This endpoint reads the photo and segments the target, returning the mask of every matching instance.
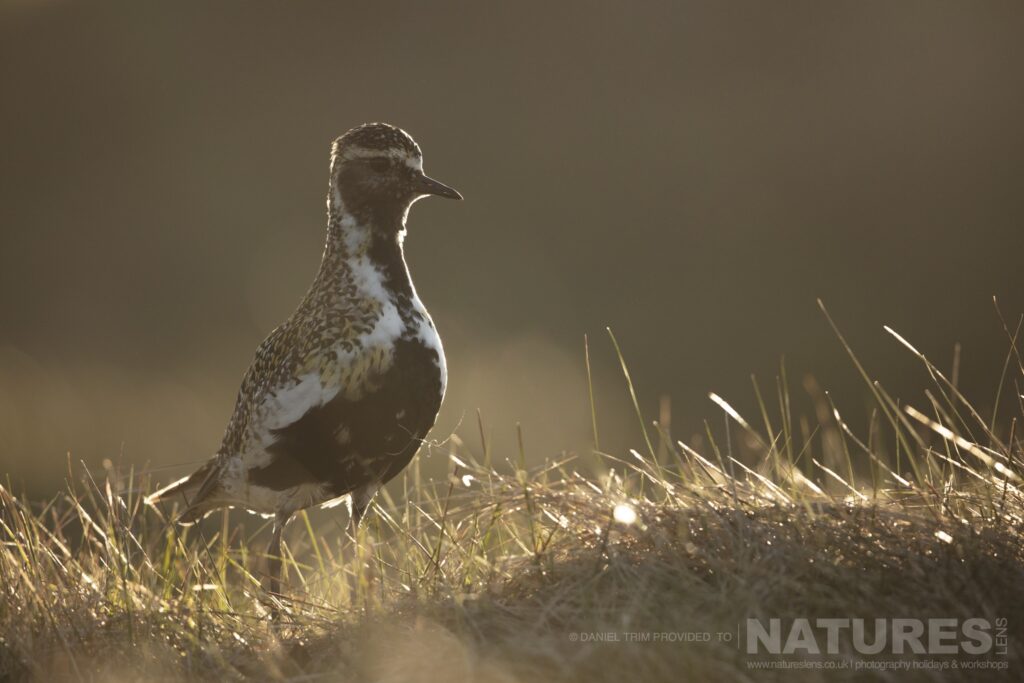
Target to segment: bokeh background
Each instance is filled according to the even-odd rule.
[[[422,143],[428,172],[462,190],[466,202],[421,201],[411,214],[408,256],[418,287],[443,335],[450,360],[450,392],[434,438],[456,432],[475,444],[479,409],[498,455],[511,455],[519,422],[532,460],[591,447],[582,338],[590,334],[603,449],[615,452],[642,443],[605,326],[617,332],[648,418],[657,417],[661,396],[671,396],[673,433],[686,439],[721,414],[706,399],[712,389],[755,415],[751,373],[771,387],[784,355],[795,394],[803,396],[808,375],[831,392],[857,430],[866,424],[866,391],[814,302],[821,296],[863,361],[894,392],[918,403],[927,378],[912,358],[881,330],[889,323],[946,368],[962,343],[961,385],[982,407],[993,397],[1008,346],[991,297],[1013,322],[1024,309],[1024,5],[1012,2],[762,2],[101,3],[6,0],[0,10],[0,470],[35,492],[54,490],[69,453],[95,467],[105,458],[139,466],[181,465],[164,480],[215,451],[241,376],[260,340],[290,312],[314,274],[322,247],[328,142],[353,124],[380,119],[405,127]]]

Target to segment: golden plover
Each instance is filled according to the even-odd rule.
[[[269,550],[271,592],[280,588],[280,544],[283,527],[296,510],[343,500],[348,503],[354,532],[376,491],[408,465],[435,421],[446,388],[446,365],[440,337],[410,278],[402,250],[410,205],[427,194],[461,200],[459,192],[424,175],[420,147],[405,131],[387,124],[371,123],[352,129],[334,141],[331,152],[326,246],[318,273],[295,312],[261,344],[242,382],[235,407],[218,453],[194,473],[150,495],[149,503],[181,497],[187,506],[178,521],[189,525],[215,509],[235,506],[276,518]]]

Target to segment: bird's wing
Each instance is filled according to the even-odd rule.
[[[220,453],[225,458],[237,457],[253,448],[253,427],[258,427],[258,423],[267,419],[275,419],[274,411],[269,411],[265,406],[268,395],[275,395],[290,383],[289,367],[294,361],[289,349],[289,339],[293,336],[287,323],[272,331],[257,349],[255,356],[243,377],[237,396],[234,409],[223,438]]]
[[[386,345],[338,344],[329,350],[307,343],[311,335],[299,325],[285,325],[274,332],[261,345],[244,379],[222,450],[241,458],[247,482],[280,491],[300,484],[323,482],[336,464],[337,450],[344,446],[344,433],[354,403],[361,395],[374,392],[374,380],[386,371],[393,358]],[[334,458],[324,452],[332,451]]]
[[[237,468],[231,468],[232,461],[251,448],[253,420],[261,413],[260,405],[264,403],[268,389],[281,382],[275,379],[287,365],[288,344],[292,336],[289,322],[273,331],[259,346],[255,357],[244,375],[229,422],[222,440],[222,445],[215,457],[191,474],[156,491],[147,498],[147,502],[154,503],[174,497],[181,497],[186,506],[185,512],[179,518],[178,522],[193,523],[218,505],[225,472],[237,472]]]

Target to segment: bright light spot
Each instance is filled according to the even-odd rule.
[[[940,540],[948,544],[953,543],[953,537],[945,531],[939,531],[935,532],[935,536]]]
[[[464,486],[469,487],[475,479],[474,475],[468,474],[462,475],[462,482]]]
[[[628,505],[624,504],[618,504],[613,511],[613,516],[616,522],[626,525],[631,525],[635,523],[637,519],[637,515],[634,509]]]

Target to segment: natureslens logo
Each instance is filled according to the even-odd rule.
[[[746,620],[746,654],[791,655],[835,655],[852,651],[861,655],[891,654],[896,655],[1007,655],[1007,619],[970,618],[966,619],[946,618],[921,619],[911,618],[829,618],[761,619],[751,618]]]

